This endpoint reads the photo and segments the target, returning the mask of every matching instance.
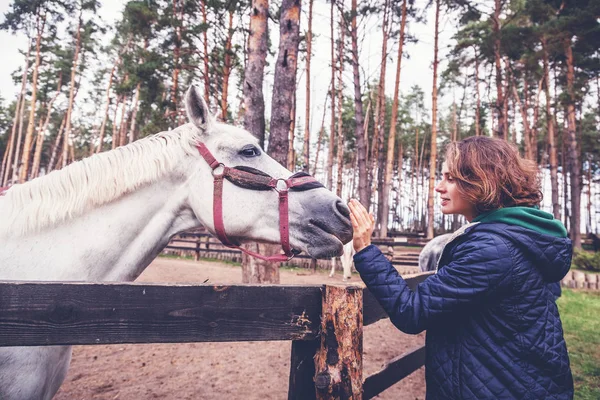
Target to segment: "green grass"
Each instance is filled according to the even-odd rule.
[[[575,399],[586,400],[595,400],[600,399],[600,292],[586,292],[564,289],[558,303],[568,349],[575,386]]]

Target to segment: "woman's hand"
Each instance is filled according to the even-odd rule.
[[[351,212],[350,218],[353,226],[353,245],[356,252],[360,251],[371,244],[371,238],[375,222],[374,216],[368,212],[366,208],[356,199],[351,199],[349,203],[349,208]]]

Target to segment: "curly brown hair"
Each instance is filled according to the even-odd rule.
[[[449,173],[456,181],[458,189],[476,208],[479,213],[512,206],[538,206],[542,199],[537,167],[534,162],[521,157],[517,148],[504,140],[480,136],[476,136],[450,143],[446,148],[446,163]]]

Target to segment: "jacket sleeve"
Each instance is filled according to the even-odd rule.
[[[406,333],[418,333],[435,324],[438,320],[455,312],[460,311],[484,301],[492,301],[495,294],[500,290],[509,288],[508,275],[512,268],[513,262],[510,252],[503,240],[495,235],[488,234],[478,236],[456,246],[453,252],[452,261],[439,270],[437,274],[430,276],[412,291],[397,271],[376,246],[370,245],[354,256],[355,266],[365,284],[387,313],[395,326]]]

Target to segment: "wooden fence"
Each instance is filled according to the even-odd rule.
[[[424,347],[418,348],[389,362],[385,369],[362,380],[362,327],[387,317],[368,290],[355,287],[309,286],[259,286],[245,285],[225,286],[203,285],[160,285],[141,283],[76,283],[0,282],[0,346],[81,345],[135,343],[213,342],[244,341],[292,340],[292,347],[289,392],[288,398],[297,400],[342,398],[369,399],[391,386],[424,364]],[[331,339],[344,334],[351,334],[360,341],[354,350],[359,349],[358,359],[352,362],[356,374],[337,383],[330,371],[334,366],[332,352],[343,354],[345,344]],[[353,296],[360,306],[354,311],[355,326],[337,325],[333,320],[338,316],[340,307],[348,311],[346,300],[340,302],[339,296]],[[339,387],[348,387],[347,382],[360,377],[357,385],[340,396]],[[413,288],[430,274],[425,274],[406,279]]]
[[[196,261],[201,258],[210,258],[226,261],[241,262],[241,251],[224,246],[219,240],[208,233],[204,232],[192,232],[179,234],[172,239],[163,251],[165,254],[192,255]],[[419,238],[409,238],[403,237],[399,238],[375,239],[372,243],[378,246],[388,257],[396,267],[401,267],[412,268],[412,270],[401,271],[407,273],[417,272],[419,251],[425,246],[426,240]],[[316,267],[311,264],[312,259],[308,256],[304,254],[300,254],[284,264],[306,268]],[[327,269],[331,268],[331,260],[317,260],[317,268]]]

